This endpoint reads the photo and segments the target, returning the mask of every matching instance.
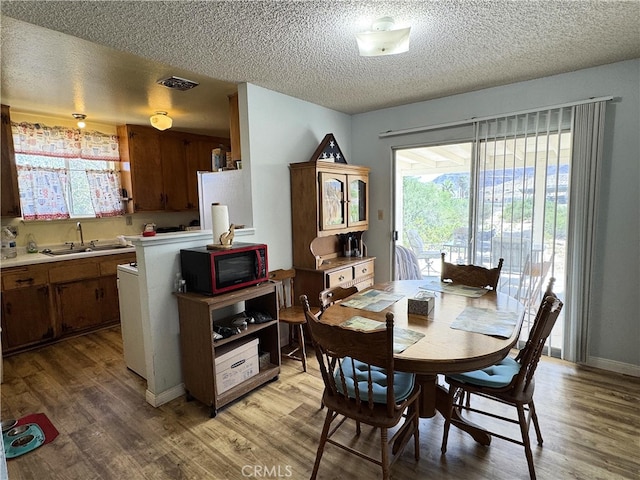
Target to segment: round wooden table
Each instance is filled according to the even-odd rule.
[[[332,305],[322,314],[321,321],[332,324],[341,324],[355,316],[363,317],[384,322],[387,311],[394,313],[394,328],[403,328],[423,333],[424,337],[394,356],[394,369],[416,374],[416,381],[422,386],[422,396],[420,402],[420,417],[434,417],[436,410],[443,412],[447,402],[447,393],[444,387],[437,385],[437,374],[459,373],[483,368],[498,362],[507,355],[518,339],[522,320],[523,307],[517,300],[499,292],[490,291],[478,298],[440,292],[435,292],[435,307],[428,316],[408,314],[408,299],[423,291],[420,286],[428,288],[426,280],[402,280],[373,285],[368,290],[373,289],[395,294],[402,294],[402,298],[380,312],[376,312],[348,307],[341,304]],[[503,338],[451,328],[451,324],[467,307],[483,308],[491,311],[518,312],[518,322],[509,338]],[[461,427],[482,444],[489,444],[490,438],[485,431],[467,422],[468,428]]]

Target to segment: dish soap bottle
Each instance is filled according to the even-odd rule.
[[[29,233],[26,238],[27,246],[27,252],[30,253],[38,253],[38,247],[34,237],[33,234]]]
[[[6,227],[2,228],[1,241],[1,255],[2,259],[16,258],[17,254],[16,243],[15,235]]]

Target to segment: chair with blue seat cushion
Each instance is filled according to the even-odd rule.
[[[524,446],[531,480],[536,478],[532,452],[529,437],[529,425],[533,422],[538,442],[541,446],[543,441],[533,399],[534,389],[534,374],[545,344],[562,308],[563,304],[551,290],[552,280],[538,311],[525,346],[514,359],[507,357],[497,364],[480,370],[452,375],[446,375],[445,379],[449,385],[448,406],[444,409],[445,421],[442,448],[442,454],[446,452],[450,424],[456,425],[460,420],[463,411],[473,412],[511,423],[520,425],[521,440],[490,431],[492,436]],[[472,394],[515,407],[517,412],[517,420],[513,418],[477,408],[472,408],[468,403],[464,404],[464,397]]]
[[[366,332],[323,323],[317,314],[311,313],[307,296],[302,294],[301,300],[325,387],[322,400],[327,412],[311,477],[315,480],[326,443],[332,444],[382,467],[383,479],[388,479],[390,466],[399,456],[410,439],[414,437],[415,459],[419,460],[419,445],[418,428],[419,424],[417,400],[420,394],[420,386],[415,383],[415,375],[394,371],[393,347],[393,314],[387,313],[386,323],[380,323],[380,328]],[[355,420],[356,424],[356,433],[360,435],[360,422],[380,429],[381,441],[381,454],[378,459],[355,449],[352,441],[348,445],[338,442],[333,436],[347,419]],[[388,439],[388,429],[400,426],[392,437]],[[338,422],[331,428],[334,421]]]

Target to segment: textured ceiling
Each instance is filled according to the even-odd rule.
[[[176,126],[218,132],[223,122],[208,110],[227,115],[226,107],[220,106],[237,82],[247,82],[350,114],[419,101],[640,57],[640,1],[521,0],[461,0],[379,2],[375,1],[204,1],[33,2],[3,0],[0,4],[2,15],[2,101],[15,108],[70,112],[82,101],[89,115],[108,122],[146,119],[152,109],[167,109],[176,117]],[[358,57],[354,33],[367,29],[375,18],[392,15],[398,24],[412,24],[410,52],[382,57]],[[155,81],[168,73],[201,81],[201,86],[187,92],[172,92],[155,85]],[[45,29],[23,24],[28,21]]]

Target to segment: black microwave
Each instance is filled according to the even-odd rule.
[[[210,295],[214,295],[231,291],[268,281],[267,245],[263,244],[235,243],[229,248],[220,248],[210,249],[203,247],[184,249],[180,250],[182,276],[185,280],[187,291]]]

